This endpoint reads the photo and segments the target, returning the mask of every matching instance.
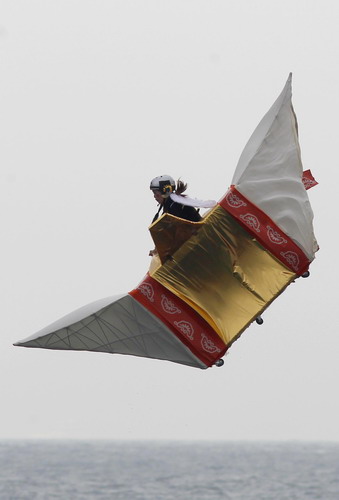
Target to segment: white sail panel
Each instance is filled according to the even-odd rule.
[[[15,344],[17,346],[64,350],[81,350],[132,355],[165,360],[200,368],[207,368],[170,330],[166,325],[129,295],[126,294],[115,300],[113,297],[97,301],[73,312],[30,337]]]
[[[231,183],[247,198],[264,212],[302,249],[309,259],[313,260],[318,247],[313,230],[313,214],[305,188],[302,181],[303,169],[301,159],[296,118],[291,101],[291,75],[290,75],[281,94],[259,124],[250,138],[241,155]]]

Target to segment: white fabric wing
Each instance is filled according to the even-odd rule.
[[[126,294],[115,297],[111,297],[94,302],[75,311],[62,318],[31,336],[13,345],[19,346],[63,350],[79,350],[132,355],[151,358],[167,360],[194,367],[207,368],[172,332],[167,326],[131,296]]]
[[[236,189],[264,212],[302,249],[309,259],[313,259],[318,247],[313,230],[313,214],[305,188],[302,182],[302,175],[303,171],[298,138],[297,120],[291,103],[291,83],[292,75],[290,74],[283,91],[254,131],[240,157],[232,182]]]

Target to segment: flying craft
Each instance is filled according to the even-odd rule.
[[[298,277],[307,276],[318,247],[313,230],[313,214],[306,190],[317,184],[310,171],[303,172],[299,145],[297,120],[291,101],[291,74],[282,92],[256,128],[241,155],[229,189],[215,205],[207,211],[200,222],[190,222],[165,213],[149,227],[157,252],[144,279],[129,293],[96,301],[62,318],[30,337],[14,344],[18,346],[65,350],[82,350],[130,355],[166,360],[203,369],[224,364],[222,358],[237,338],[254,322],[261,323],[263,311]]]

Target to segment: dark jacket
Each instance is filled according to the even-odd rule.
[[[199,213],[198,210],[193,207],[184,205],[178,203],[173,201],[170,197],[166,198],[164,204],[160,208],[158,212],[154,218],[153,221],[157,220],[159,212],[160,212],[162,208],[162,213],[168,213],[177,217],[194,222],[199,222],[202,218]]]

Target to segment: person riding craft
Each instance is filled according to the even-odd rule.
[[[170,214],[180,218],[194,222],[199,222],[201,219],[199,212],[194,206],[190,206],[185,203],[185,195],[181,195],[187,188],[187,184],[180,180],[178,180],[176,184],[172,177],[168,175],[161,175],[153,179],[150,184],[150,188],[153,193],[155,199],[159,205],[159,209],[157,213],[153,218],[152,223],[158,219],[160,212]]]

